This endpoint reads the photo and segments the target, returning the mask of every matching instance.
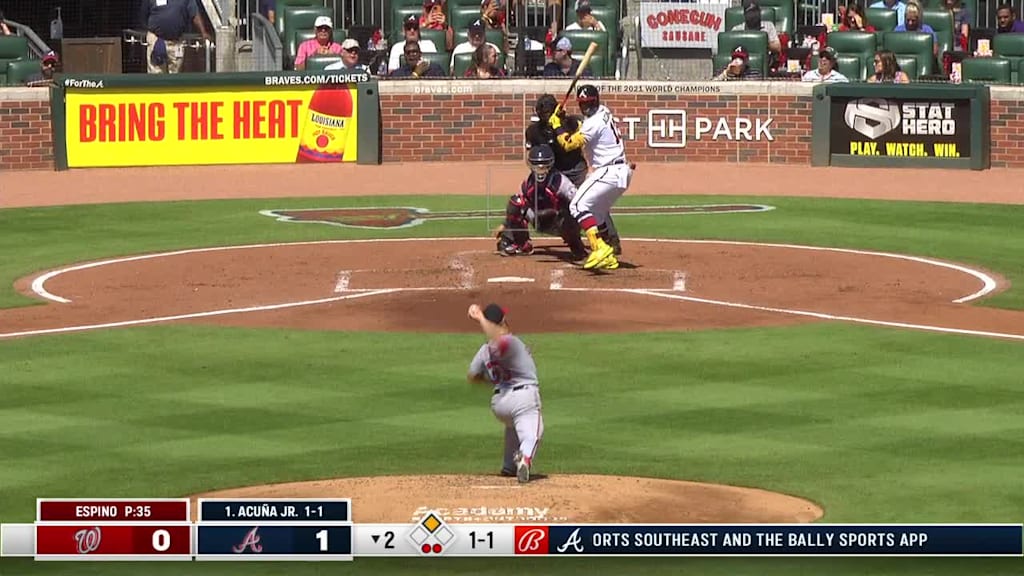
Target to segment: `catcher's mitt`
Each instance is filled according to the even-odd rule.
[[[558,233],[552,231],[558,231],[561,227],[561,215],[558,210],[550,209],[541,209],[536,214],[535,226],[537,230],[549,233]]]

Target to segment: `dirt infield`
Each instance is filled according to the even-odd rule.
[[[353,521],[360,523],[414,523],[428,510],[438,511],[446,522],[467,523],[794,523],[812,522],[823,516],[824,511],[814,503],[800,498],[758,489],[660,479],[613,476],[560,474],[549,477],[538,477],[525,486],[517,484],[516,479],[490,475],[389,476],[350,478],[239,488],[193,495],[193,515],[198,521],[198,498],[352,498]]]

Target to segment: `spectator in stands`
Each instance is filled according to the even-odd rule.
[[[824,82],[828,83],[843,82],[849,82],[848,78],[836,69],[837,64],[835,52],[830,48],[825,48],[818,51],[818,67],[805,73],[801,80],[805,82]]]
[[[745,2],[744,15],[745,22],[734,26],[732,30],[761,30],[767,33],[769,51],[777,54],[781,54],[781,44],[778,32],[773,22],[762,22],[761,15],[761,9],[759,5],[756,1]]]
[[[473,54],[472,66],[468,68],[464,76],[467,78],[479,78],[483,79],[504,77],[505,73],[498,65],[498,49],[492,44],[487,43],[477,47]]]
[[[404,52],[404,48],[407,42],[412,41],[416,41],[421,53],[437,53],[437,49],[434,43],[428,39],[421,39],[420,34],[419,21],[419,17],[414,14],[407,16],[403,24],[404,35],[405,39],[393,45],[390,54],[388,64],[388,73],[391,73],[400,68],[400,57]]]
[[[501,50],[508,53],[509,49],[508,36],[506,21],[505,0],[481,0],[481,19],[488,29],[501,30],[503,39]]]
[[[168,73],[172,74],[179,73],[184,59],[184,44],[181,38],[186,33],[190,23],[198,29],[204,41],[212,41],[201,18],[196,0],[142,0],[139,15],[140,24],[147,30],[146,38],[147,48],[147,69],[150,74]]]
[[[338,70],[348,72],[370,72],[366,66],[359,63],[360,55],[360,46],[358,41],[353,38],[348,38],[341,43],[342,50],[340,62],[333,63],[325,67],[325,70]]]
[[[972,15],[967,6],[963,5],[962,0],[944,0],[944,6],[951,13],[953,20],[953,32],[954,36],[953,47],[953,51],[962,51],[966,52],[969,48],[969,44],[970,24],[972,20]]]
[[[40,64],[40,72],[32,75],[25,82],[26,86],[33,87],[55,87],[58,85],[52,76],[60,71],[60,64],[58,55],[51,49],[43,58]]]
[[[572,45],[568,38],[562,37],[555,44],[553,58],[552,62],[547,63],[543,70],[543,77],[574,77],[579,66],[579,61],[572,58]],[[582,74],[583,77],[593,76],[589,66]]]
[[[414,40],[408,40],[404,42],[403,49],[406,63],[393,71],[390,75],[392,77],[412,77],[416,78],[425,77],[445,77],[446,75],[443,70],[438,64],[422,58],[422,54],[419,41]]]
[[[475,52],[481,46],[485,44],[485,26],[482,20],[478,19],[469,25],[467,36],[468,40],[457,45],[452,52],[452,58],[449,67],[450,71],[454,69],[455,56],[459,54]],[[497,51],[500,48],[492,43],[486,43]]]
[[[874,57],[874,74],[868,78],[868,82],[873,83],[890,83],[905,84],[909,83],[909,78],[906,73],[901,70],[893,52],[889,50],[883,50],[876,53]]]
[[[719,81],[754,80],[760,80],[762,77],[760,71],[749,66],[749,53],[743,46],[738,46],[733,50],[731,60],[721,72],[712,78],[712,80]]]
[[[907,6],[905,14],[905,23],[896,27],[894,32],[920,32],[932,34],[933,40],[933,53],[938,54],[939,43],[937,34],[930,25],[923,23],[921,13],[920,5],[915,2],[910,2]]]
[[[588,0],[577,0],[575,9],[577,22],[567,26],[564,30],[589,30],[606,31],[605,26],[593,16],[591,4]]]
[[[444,0],[423,0],[423,12],[420,18],[419,23],[420,29],[442,30],[445,31],[445,51],[452,51],[454,46],[454,30],[447,22]]]
[[[874,32],[877,30],[872,25],[866,22],[864,10],[860,4],[856,2],[850,2],[845,7],[843,14],[841,23],[839,27],[839,31],[853,31]]]
[[[333,40],[333,23],[331,18],[327,16],[319,16],[314,20],[315,37],[301,43],[298,48],[294,64],[294,70],[305,70],[307,60],[310,56],[317,55],[341,54],[343,50],[341,45]]]
[[[0,9],[0,36],[5,35],[13,35],[12,32],[6,22],[2,9]]]
[[[259,12],[262,15],[271,23],[275,23],[276,15],[276,0],[259,0],[258,6]]]
[[[907,6],[905,3],[899,0],[880,0],[868,6],[872,8],[885,8],[897,11],[897,26],[904,25],[905,23],[905,13]]]
[[[1010,3],[1004,3],[999,6],[997,12],[997,33],[1020,33],[1024,32],[1024,23],[1017,19],[1017,11]]]

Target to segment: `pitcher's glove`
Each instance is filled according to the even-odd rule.
[[[535,228],[539,231],[551,234],[557,234],[561,227],[561,216],[558,210],[550,209],[541,209],[536,214]]]

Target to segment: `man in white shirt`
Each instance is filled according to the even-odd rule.
[[[485,25],[481,19],[477,19],[471,23],[468,29],[468,40],[459,44],[454,47],[449,68],[449,72],[454,71],[455,61],[455,56],[464,53],[472,53],[481,45],[485,43]],[[489,42],[486,43],[493,47],[495,51],[500,52],[499,47]]]
[[[404,49],[406,41],[418,41],[420,50],[424,54],[433,53],[437,53],[436,47],[432,41],[428,39],[421,39],[419,29],[419,16],[414,14],[406,18],[403,25],[405,40],[394,44],[390,52],[388,64],[388,72],[389,74],[400,67],[400,58],[404,53]]]
[[[577,22],[568,25],[565,30],[588,30],[607,31],[603,24],[593,16],[591,6],[589,0],[577,0],[575,10],[576,12]]]
[[[807,72],[802,76],[802,81],[807,82],[824,82],[828,83],[843,82],[849,82],[849,79],[836,69],[837,64],[835,54],[832,49],[826,48],[818,52],[819,61],[816,69]]]
[[[326,66],[324,70],[338,70],[350,72],[368,72],[366,66],[359,64],[360,48],[358,41],[352,38],[348,38],[342,42],[341,61]]]
[[[757,2],[745,0],[744,15],[745,22],[737,25],[731,29],[735,31],[746,30],[762,30],[767,34],[769,51],[777,54],[781,53],[781,44],[778,32],[774,23],[770,21],[762,21],[761,16],[761,9]]]

